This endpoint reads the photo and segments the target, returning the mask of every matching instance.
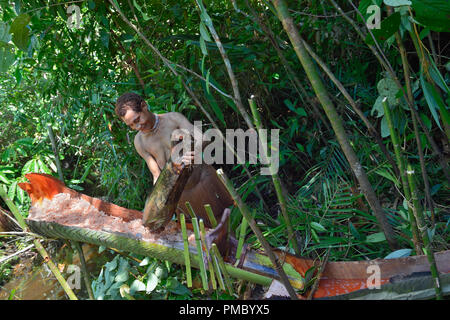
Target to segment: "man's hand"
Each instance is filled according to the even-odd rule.
[[[177,174],[180,174],[182,169],[188,166],[193,164],[194,160],[194,151],[188,151],[190,152],[186,152],[181,158],[180,163],[172,163],[174,169]]]

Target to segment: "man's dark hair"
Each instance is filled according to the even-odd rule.
[[[118,116],[121,117],[125,116],[126,113],[128,109],[130,109],[136,112],[141,112],[142,110],[142,103],[144,100],[141,96],[135,93],[131,92],[127,92],[120,96],[117,100],[115,107],[115,111]]]

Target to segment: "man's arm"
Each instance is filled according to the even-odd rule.
[[[183,114],[176,112],[172,112],[171,116],[174,121],[178,124],[179,129],[184,129],[188,131],[194,139],[194,151],[199,153],[200,155],[198,155],[200,161],[201,161],[201,153],[206,144],[208,144],[207,141],[204,141],[201,128],[195,127]],[[190,152],[185,155],[184,159],[189,160],[189,159],[193,160],[194,153]]]
[[[134,143],[135,147],[135,148],[138,153],[145,161],[153,177],[153,184],[155,184],[161,172],[157,163],[153,156],[149,153],[144,150],[139,143],[135,137]]]

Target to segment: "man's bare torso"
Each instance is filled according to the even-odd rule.
[[[159,114],[159,123],[155,132],[146,133],[139,131],[135,137],[135,148],[143,150],[152,155],[157,163],[160,170],[162,170],[166,163],[170,159],[171,153],[171,137],[173,131],[180,128],[178,122],[173,120],[173,113]]]

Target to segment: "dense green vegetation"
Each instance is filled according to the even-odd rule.
[[[399,248],[402,254],[422,254],[423,247],[437,251],[448,249],[450,214],[449,208],[450,102],[450,47],[448,42],[450,5],[447,0],[285,1],[224,0],[184,1],[98,0],[62,2],[2,0],[0,18],[0,183],[23,216],[27,216],[30,200],[16,184],[26,181],[24,174],[31,172],[48,173],[58,177],[55,158],[49,136],[50,126],[55,135],[65,183],[71,188],[125,207],[141,210],[152,185],[148,169],[133,147],[134,134],[114,115],[114,103],[121,93],[133,91],[143,96],[153,112],[181,111],[191,121],[202,120],[206,128],[247,128],[255,126],[247,99],[253,96],[264,127],[280,129],[280,171],[273,177],[259,174],[260,165],[222,166],[243,199],[252,210],[265,237],[273,247],[284,248],[306,257],[321,258],[330,247],[329,260],[354,260],[382,258]],[[124,298],[116,287],[105,296],[106,274],[119,275],[136,291],[134,298],[188,298],[193,295],[183,284],[185,280],[182,268],[152,259],[141,265],[117,255],[95,281],[94,294],[106,298]],[[28,235],[0,234],[0,259],[29,245]],[[381,7],[381,28],[368,30],[363,20],[370,18],[367,9],[372,3]],[[431,243],[428,247],[417,230],[416,218],[422,212]],[[0,284],[7,281],[17,257],[0,266]],[[243,216],[235,207],[230,223],[238,238]],[[80,7],[81,25],[66,12],[71,3]],[[245,241],[256,248],[261,245],[249,228]],[[407,163],[414,169],[415,190],[407,177]],[[214,298],[230,296],[218,292],[210,295]],[[141,283],[153,289],[145,295]],[[281,181],[282,192],[276,193],[277,181]],[[1,210],[11,210],[1,199]],[[293,226],[290,240],[286,224]]]

